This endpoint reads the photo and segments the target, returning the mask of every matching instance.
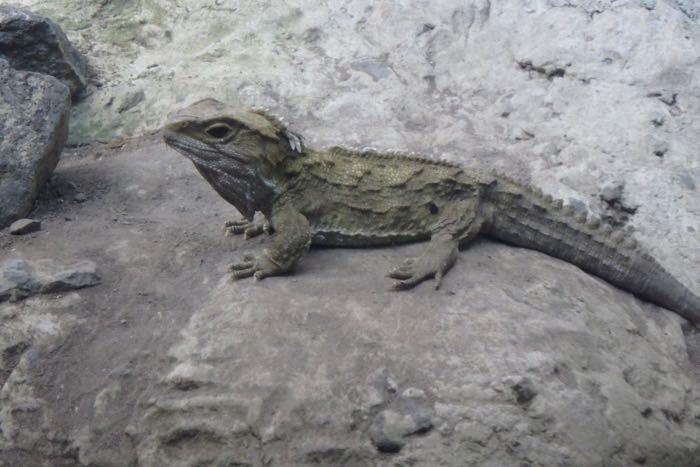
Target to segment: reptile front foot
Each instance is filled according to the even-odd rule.
[[[260,254],[247,254],[243,256],[241,261],[235,263],[230,266],[229,270],[233,279],[236,280],[247,278],[252,276],[259,281],[270,276],[284,274],[286,271],[267,257],[266,251]]]
[[[225,223],[225,232],[227,236],[243,234],[245,239],[252,238],[259,235],[264,232],[270,234],[272,230],[270,223],[266,220],[261,221],[259,220],[250,221],[246,220],[239,220],[235,221],[229,221]]]
[[[435,289],[439,289],[443,276],[453,265],[456,259],[457,253],[457,245],[451,241],[432,245],[420,257],[408,258],[399,266],[394,269],[387,274],[390,277],[397,280],[392,287],[395,290],[404,290],[412,288],[424,281],[431,278],[435,278]]]

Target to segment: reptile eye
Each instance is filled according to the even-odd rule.
[[[232,128],[225,124],[221,123],[217,123],[212,125],[205,130],[206,134],[214,138],[219,139],[225,138],[227,136],[232,132]]]

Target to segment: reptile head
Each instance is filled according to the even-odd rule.
[[[256,211],[267,211],[275,195],[273,169],[287,157],[303,152],[300,138],[290,133],[278,122],[257,112],[229,107],[213,99],[205,99],[177,112],[164,127],[164,139],[166,143],[191,160],[204,177],[224,199],[235,206],[245,218],[252,219]]]

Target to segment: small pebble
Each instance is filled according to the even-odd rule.
[[[397,392],[398,390],[398,385],[395,380],[391,377],[390,376],[386,378],[385,382],[385,386],[386,390],[393,394]]]
[[[87,197],[84,193],[80,192],[76,194],[73,199],[75,203],[82,203],[86,201],[87,201]]]
[[[9,232],[14,235],[21,235],[41,230],[41,221],[33,219],[20,219],[11,224]]]
[[[601,199],[609,204],[620,201],[623,197],[624,185],[623,183],[614,183],[606,186],[599,195]]]
[[[422,389],[411,387],[409,387],[402,392],[403,397],[415,399],[420,399],[425,398],[425,393]]]
[[[537,395],[537,391],[534,386],[531,380],[525,377],[520,379],[520,380],[511,386],[511,388],[514,392],[516,396],[517,402],[522,405],[526,405]]]
[[[665,115],[661,112],[656,112],[651,115],[650,120],[653,126],[658,127],[662,126],[665,122]]]

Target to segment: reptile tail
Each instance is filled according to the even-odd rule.
[[[594,219],[587,219],[585,214],[575,214],[571,206],[563,207],[562,200],[554,200],[505,178],[488,187],[485,200],[490,208],[490,221],[486,224],[484,233],[503,242],[540,251],[573,264],[643,299],[673,311],[695,324],[700,326],[700,298],[677,280],[649,255],[640,249],[629,231],[616,230]]]

